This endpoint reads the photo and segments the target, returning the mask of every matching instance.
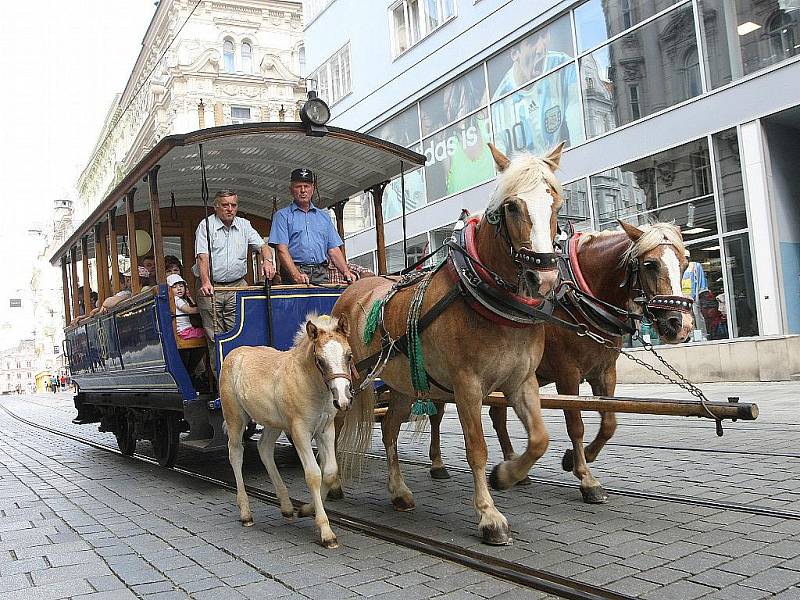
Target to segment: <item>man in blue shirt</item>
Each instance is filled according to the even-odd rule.
[[[340,247],[343,243],[326,211],[313,206],[314,178],[310,170],[302,168],[292,171],[289,189],[294,201],[290,205],[276,212],[273,219],[268,243],[276,248],[284,280],[299,284],[320,284],[328,282],[327,270],[329,261],[340,271],[347,282],[351,283],[356,279],[348,267]]]

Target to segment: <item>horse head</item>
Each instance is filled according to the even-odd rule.
[[[559,165],[563,143],[547,155],[540,158],[525,154],[511,160],[490,143],[489,147],[500,171],[495,192],[484,216],[485,220],[496,227],[509,246],[510,257],[518,267],[520,292],[525,291],[530,297],[545,296],[555,288],[558,275],[553,243],[557,230],[557,213],[562,203],[562,189],[554,174]]]
[[[352,398],[352,376],[354,369],[352,353],[348,340],[350,330],[348,321],[345,316],[333,317],[323,315],[318,317],[314,316],[306,321],[305,332],[311,345],[314,362],[330,392],[334,407],[339,410],[349,410]]]
[[[661,341],[672,344],[684,341],[690,334],[693,327],[692,300],[683,296],[681,285],[682,276],[687,266],[683,241],[680,231],[676,226],[666,223],[656,223],[639,227],[623,222],[619,222],[632,243],[624,258],[628,265],[628,275],[625,280],[635,292],[641,292],[643,309],[652,316]]]

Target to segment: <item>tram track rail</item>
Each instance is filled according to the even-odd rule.
[[[571,600],[634,600],[634,597],[605,588],[589,584],[479,552],[403,530],[379,524],[326,507],[326,512],[331,522],[345,529],[434,556],[521,586]],[[12,418],[30,427],[106,452],[122,457],[122,453],[115,447],[32,421],[15,413],[6,406],[0,405],[1,409]],[[232,483],[182,467],[173,466],[166,469],[183,476],[236,493],[236,488]],[[253,486],[246,486],[250,496],[267,504],[279,506],[279,500],[275,494]],[[155,459],[136,452],[130,459],[157,467]],[[298,507],[304,503],[293,498],[294,507]]]

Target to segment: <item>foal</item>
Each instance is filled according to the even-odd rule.
[[[322,546],[335,549],[338,544],[325,512],[322,501],[331,483],[337,480],[338,470],[334,446],[334,418],[337,412],[349,410],[351,401],[351,351],[347,339],[350,329],[345,317],[334,318],[324,315],[310,317],[296,335],[293,348],[283,352],[270,347],[239,347],[228,354],[222,366],[220,380],[221,402],[228,435],[229,459],[235,475],[240,519],[244,526],[253,526],[253,519],[242,475],[243,451],[243,433],[251,418],[264,427],[257,448],[280,500],[281,513],[290,519],[294,514],[293,506],[274,460],[274,445],[282,430],[291,436],[303,466],[307,484],[313,500],[299,509],[301,517],[315,513],[315,521],[320,530]],[[316,438],[320,464],[313,455],[311,439]]]

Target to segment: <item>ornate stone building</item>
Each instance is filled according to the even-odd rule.
[[[113,185],[163,137],[206,127],[256,121],[297,120],[298,105],[305,97],[302,2],[275,0],[230,0],[226,1],[164,0],[159,3],[142,43],[142,49],[124,90],[114,99],[87,165],[76,184],[81,206],[76,207],[79,218],[91,211]]]

